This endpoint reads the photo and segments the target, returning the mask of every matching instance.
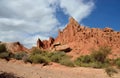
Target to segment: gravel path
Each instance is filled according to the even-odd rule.
[[[19,76],[21,76],[25,78],[109,78],[103,69],[95,69],[91,68],[77,67],[71,68],[63,66],[56,64],[51,65],[47,66],[45,66],[43,67],[42,65],[38,64],[35,65],[31,64],[27,63],[29,64],[25,64],[21,61],[9,61],[9,62],[2,60],[0,60],[0,71],[2,71],[6,72],[11,73],[11,72]],[[120,73],[117,74],[113,76],[115,77],[111,77],[114,78],[120,78]]]

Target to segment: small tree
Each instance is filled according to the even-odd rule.
[[[101,47],[97,50],[93,50],[93,51],[91,55],[91,56],[94,60],[102,63],[106,62],[108,54],[112,53],[111,52],[111,49],[107,47]]]
[[[118,58],[115,60],[115,64],[119,67],[117,68],[120,68],[120,58]]]
[[[6,52],[6,46],[4,44],[0,44],[0,53],[5,52]]]

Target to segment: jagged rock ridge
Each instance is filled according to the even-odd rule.
[[[52,46],[48,46],[47,48],[53,47],[54,44],[58,43],[60,43],[61,46],[64,45],[70,46],[69,47],[73,50],[69,53],[68,54],[76,56],[87,54],[89,54],[91,49],[93,48],[97,48],[101,46],[108,46],[112,48],[113,52],[114,55],[116,56],[120,56],[120,32],[115,31],[112,29],[108,27],[104,28],[105,29],[94,28],[90,28],[83,26],[80,25],[75,19],[71,17],[69,20],[69,22],[65,28],[66,29],[62,29],[64,30],[58,32],[58,35],[52,43],[54,43],[50,45]]]
[[[37,48],[44,49],[49,49],[52,45],[54,41],[54,38],[50,37],[49,40],[45,40],[41,41],[38,37],[37,44]]]

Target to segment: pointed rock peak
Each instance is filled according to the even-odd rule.
[[[41,42],[40,38],[38,38],[37,43],[38,44],[42,44],[42,40]]]
[[[37,43],[38,45],[38,43],[41,44],[42,42],[40,38],[38,38]]]
[[[37,48],[39,48],[43,47],[43,44],[41,40],[39,39],[41,38],[38,38],[37,43]]]
[[[69,23],[79,23],[72,17],[69,18]]]
[[[76,21],[73,17],[69,17],[69,22]]]
[[[41,41],[39,37],[38,40],[39,41]]]
[[[79,23],[72,17],[70,17],[69,20],[69,24],[76,25],[74,26],[79,26]]]

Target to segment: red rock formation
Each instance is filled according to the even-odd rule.
[[[5,44],[7,50],[13,53],[18,52],[24,52],[22,51],[28,52],[28,49],[26,48],[21,44],[19,43],[21,42],[18,42],[6,43],[1,42],[0,44]]]
[[[54,47],[56,51],[63,51],[67,52],[71,51],[70,47],[67,45],[59,45],[61,46],[56,46]]]
[[[80,26],[78,22],[73,18],[70,18],[69,21],[68,26],[67,24],[66,28],[61,31],[60,30],[57,38],[56,38],[54,43],[60,42],[59,43],[62,45],[69,45],[69,47],[73,50],[68,54],[76,56],[87,54],[89,54],[91,49],[93,48],[97,48],[101,46],[107,46],[111,47],[114,52],[118,51],[119,50],[120,52],[120,32],[116,32],[112,29],[107,27],[107,28],[102,29],[96,28],[90,28],[82,26]],[[120,56],[120,53],[119,54]]]
[[[52,49],[57,49],[61,50],[65,49],[64,45],[66,45],[71,49],[73,50],[68,53],[68,54],[74,57],[80,56],[81,55],[90,54],[92,48],[93,49],[97,49],[99,47],[104,46],[102,47],[106,46],[111,47],[112,51],[113,51],[112,54],[116,56],[119,56],[120,58],[120,32],[117,32],[112,29],[107,27],[103,29],[95,28],[90,28],[83,26],[79,25],[79,24],[74,18],[70,18],[69,21],[69,22],[66,27],[61,31],[60,29],[57,37],[56,39],[55,37],[55,41],[53,38],[51,38],[48,40],[46,40],[42,41],[43,45],[42,46],[43,49],[48,49],[52,47]],[[39,44],[40,46],[40,43]]]
[[[43,45],[42,41],[38,38],[37,43],[37,48],[42,48],[43,46]]]
[[[49,40],[44,40],[42,41],[39,39],[38,38],[37,45],[38,48],[49,49],[52,45],[54,41],[54,38],[50,37]]]

